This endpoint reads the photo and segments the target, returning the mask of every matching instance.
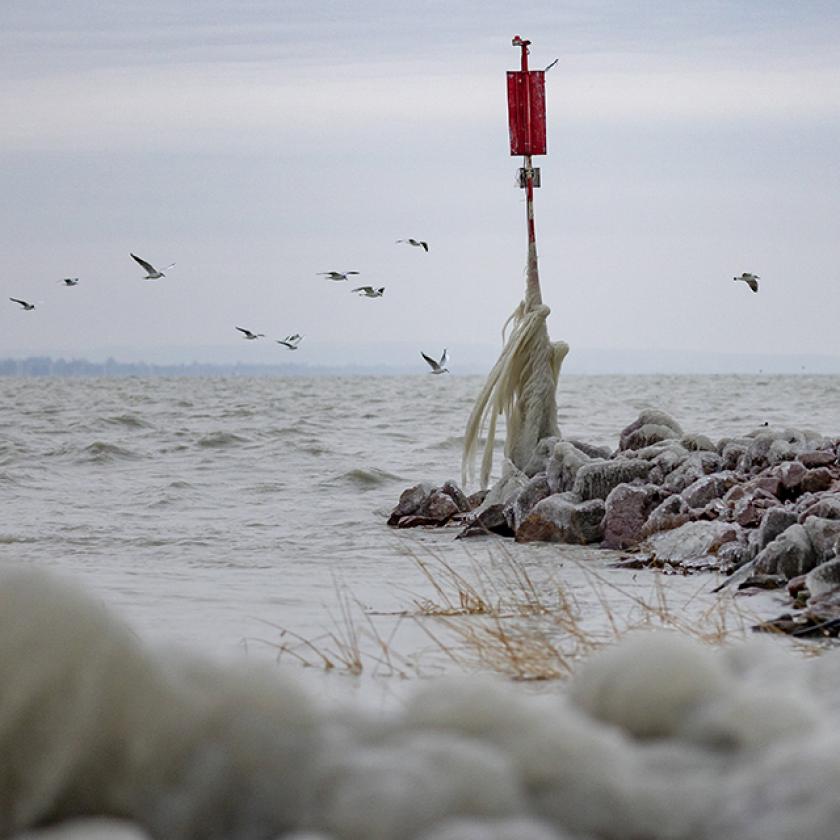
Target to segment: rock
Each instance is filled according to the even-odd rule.
[[[643,460],[621,458],[616,460],[606,461],[591,461],[578,469],[572,490],[581,500],[600,499],[606,499],[612,489],[622,483],[628,483],[634,480],[645,478],[651,469],[651,463]]]
[[[392,527],[396,527],[401,529],[417,527],[440,527],[441,521],[434,517],[412,514],[401,517],[396,521]],[[390,518],[388,523],[391,524]]]
[[[729,441],[721,448],[718,443],[718,451],[721,456],[723,468],[731,471],[737,469],[739,464],[747,453],[748,445],[738,441]]]
[[[681,495],[691,508],[702,508],[714,499],[718,499],[725,494],[727,490],[736,483],[736,474],[730,471],[703,476],[696,480],[682,491]]]
[[[660,440],[681,438],[684,434],[682,429],[676,421],[663,411],[655,409],[645,409],[640,413],[638,418],[620,433],[619,449],[623,451],[627,449],[638,449]],[[646,432],[637,435],[645,426],[649,427]]]
[[[608,447],[595,445],[575,439],[567,439],[573,446],[591,458],[608,459],[612,457],[612,450]]]
[[[816,559],[814,551],[807,533],[802,525],[796,523],[788,528],[780,535],[759,552],[754,561],[754,570],[756,574],[779,574],[789,579],[810,571],[816,564]]]
[[[489,492],[487,489],[482,489],[470,494],[467,498],[467,503],[468,501],[470,511],[475,510],[483,504]]]
[[[717,452],[717,448],[710,438],[702,434],[690,434],[682,436],[680,443],[687,451],[708,451]]]
[[[800,486],[803,479],[807,472],[807,468],[799,461],[790,461],[778,466],[774,472],[785,489],[789,491],[796,491]]]
[[[621,484],[612,489],[606,499],[605,509],[603,547],[608,548],[626,548],[639,542],[644,536],[644,526],[651,512],[663,499],[663,490],[652,484],[641,485]]]
[[[513,532],[510,528],[505,513],[505,505],[499,503],[489,506],[476,513],[468,522],[465,528],[460,532],[456,538],[460,538],[491,534],[509,537],[513,537]]]
[[[832,485],[833,477],[831,472],[826,466],[807,470],[801,482],[801,487],[804,492],[817,492],[828,489]]]
[[[460,488],[455,482],[450,480],[445,482],[441,487],[440,491],[450,497],[457,505],[459,512],[468,512],[473,509],[470,501]]]
[[[813,625],[810,635],[837,636],[840,631],[840,588],[835,587],[809,598],[805,612],[806,619]],[[797,632],[796,635],[807,635],[803,632]]]
[[[768,464],[778,464],[783,462],[792,461],[795,459],[799,451],[799,447],[787,440],[778,438],[773,440],[767,452],[766,456]]]
[[[643,537],[662,531],[670,530],[681,526],[690,521],[691,517],[690,509],[686,501],[677,493],[667,498],[652,511],[643,527]]]
[[[768,509],[779,506],[780,502],[775,496],[760,488],[753,488],[735,502],[732,512],[732,519],[743,527],[755,527],[760,524]]]
[[[545,473],[540,473],[532,478],[505,507],[505,515],[511,530],[515,532],[523,520],[537,503],[552,494]]]
[[[783,487],[782,482],[778,476],[770,474],[761,474],[747,482],[743,485],[746,492],[756,489],[759,489],[766,494],[774,497],[778,500],[783,495],[790,495],[783,493]]]
[[[444,524],[455,515],[461,512],[457,504],[453,498],[440,490],[433,490],[431,494],[427,497],[416,513],[417,516],[429,518],[435,521],[439,524]]]
[[[503,464],[502,476],[488,491],[484,500],[478,510],[497,504],[505,504],[513,498],[528,482],[527,476],[513,464],[510,460],[506,459]]]
[[[840,587],[840,558],[836,558],[820,564],[819,564],[803,577],[804,585],[812,596],[819,596],[825,593]]]
[[[800,514],[798,522],[803,523],[809,516],[816,516],[828,519],[840,519],[840,496],[834,495],[827,495],[811,501]]]
[[[685,460],[674,470],[668,474],[663,482],[663,486],[671,493],[679,493],[699,478],[720,471],[722,464],[720,456],[713,452],[700,451],[689,454]]]
[[[659,560],[686,568],[699,569],[708,569],[719,568],[719,562],[716,556],[719,548],[726,543],[740,540],[740,529],[731,523],[699,521],[687,523],[673,530],[653,534],[642,544],[641,548]]]
[[[837,461],[835,453],[829,450],[810,450],[799,453],[796,459],[808,468],[813,468],[832,465]]]
[[[605,511],[604,500],[596,499],[577,504],[563,498],[558,493],[539,501],[520,526],[515,535],[518,542],[542,541],[581,544],[587,544],[599,541],[602,535],[602,523]]]
[[[835,557],[835,546],[840,535],[840,520],[810,517],[802,524],[814,550],[816,563],[820,564]]]
[[[408,488],[401,493],[397,504],[391,513],[387,523],[392,526],[396,526],[399,520],[404,517],[415,513],[425,501],[433,489],[428,483],[418,483]]]
[[[726,574],[730,573],[747,561],[751,558],[751,552],[748,544],[739,540],[732,540],[721,545],[716,554],[720,571]]]
[[[543,438],[539,441],[530,459],[524,468],[523,471],[529,478],[546,471],[547,464],[552,455],[559,438],[555,436]]]
[[[764,548],[798,520],[794,510],[781,507],[774,507],[765,511],[758,528],[757,545],[759,550]]]
[[[558,493],[572,489],[578,469],[591,462],[592,458],[567,441],[560,441],[555,446],[553,454],[546,467],[546,476],[552,493]]]
[[[622,441],[621,450],[634,450],[649,446],[652,444],[662,441],[675,439],[677,436],[674,430],[668,426],[652,423],[648,423],[643,425],[627,435],[622,434]]]

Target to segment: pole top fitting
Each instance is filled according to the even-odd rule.
[[[531,44],[531,41],[527,40],[523,40],[519,35],[515,35],[512,40],[512,46],[519,46],[525,48]]]

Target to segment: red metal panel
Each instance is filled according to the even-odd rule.
[[[507,71],[509,123],[511,155],[545,155],[547,150],[546,137],[545,94],[544,71]]]

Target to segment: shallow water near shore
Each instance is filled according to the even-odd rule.
[[[417,376],[291,379],[0,379],[0,489],[5,513],[0,528],[0,563],[45,566],[75,579],[109,605],[143,639],[159,647],[181,646],[207,655],[270,659],[295,636],[311,640],[349,624],[340,604],[349,605],[353,624],[371,612],[392,650],[413,664],[407,674],[431,674],[456,666],[415,622],[394,617],[434,593],[418,565],[418,558],[473,574],[476,568],[505,565],[507,558],[529,570],[540,586],[559,579],[577,599],[580,618],[598,632],[609,630],[604,600],[617,615],[634,609],[634,599],[655,599],[658,574],[611,571],[607,563],[617,556],[594,550],[486,539],[454,541],[454,529],[406,532],[389,529],[384,520],[403,488],[417,481],[460,480],[461,435],[481,378]],[[619,431],[648,406],[662,407],[690,431],[716,437],[746,433],[764,423],[840,433],[840,377],[792,376],[561,376],[558,401],[563,436],[616,447]],[[670,607],[703,615],[713,578],[661,578]],[[389,673],[389,667],[366,668],[360,680],[331,680],[329,691],[339,696],[365,686],[370,672]],[[772,595],[749,602],[748,610],[774,612]]]

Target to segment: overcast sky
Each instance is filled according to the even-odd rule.
[[[532,39],[532,68],[560,59],[547,76],[548,144],[536,206],[540,268],[551,333],[577,349],[840,354],[840,254],[840,6],[835,2],[532,2],[248,2],[2,0],[0,7],[0,218],[3,294],[42,302],[33,313],[0,300],[0,356],[114,354],[123,359],[288,361],[291,354],[278,345],[240,340],[235,324],[279,338],[295,331],[306,335],[295,362],[352,360],[381,343],[390,362],[415,361],[415,349],[467,358],[473,346],[491,346],[522,292],[525,251],[524,203],[513,179],[521,160],[509,157],[504,72],[519,65],[513,34]],[[316,272],[358,269],[358,283],[387,287],[384,299],[364,300]],[[178,263],[165,280],[145,283],[130,250],[157,264]],[[758,295],[731,279],[745,270],[762,276]],[[430,253],[394,242],[409,236],[429,240]],[[73,290],[58,285],[64,275],[82,278]]]

